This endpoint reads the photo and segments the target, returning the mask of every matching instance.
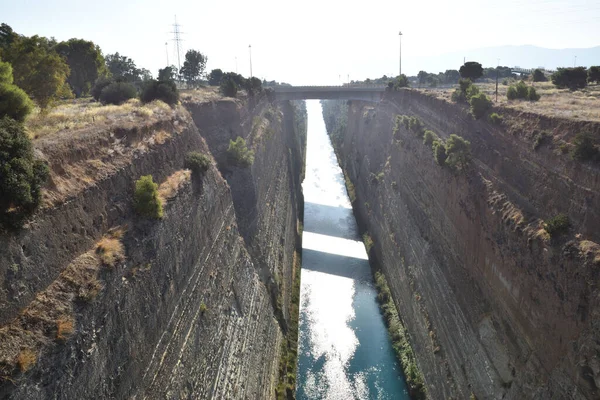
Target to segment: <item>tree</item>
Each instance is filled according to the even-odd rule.
[[[170,81],[175,81],[176,75],[177,75],[177,71],[176,67],[172,66],[168,66],[162,69],[159,69],[158,74],[158,80],[163,82]]]
[[[8,24],[2,23],[0,26],[0,55],[1,57],[3,52],[8,50],[15,40],[17,40],[19,36],[13,30]]]
[[[183,66],[181,69],[181,73],[189,85],[195,85],[201,76],[204,72],[206,65],[207,57],[198,51],[194,50],[187,50],[185,57],[185,61]]]
[[[235,97],[237,93],[238,89],[237,85],[234,80],[234,79],[228,76],[224,76],[221,82],[220,86],[220,90],[222,94],[228,97]]]
[[[600,160],[600,152],[595,146],[592,137],[589,133],[578,133],[573,141],[573,147],[570,152],[572,159],[581,161]]]
[[[56,47],[56,52],[66,59],[70,69],[70,74],[67,80],[76,97],[80,97],[89,94],[93,84],[99,77],[104,76],[108,73],[100,47],[94,44],[93,42],[80,39],[71,39],[67,41],[59,43]]]
[[[45,163],[34,158],[33,146],[22,125],[10,118],[5,117],[0,120],[0,222],[4,227],[14,228],[18,227],[26,217],[32,214],[39,205],[41,198],[41,189],[48,176],[48,168]]]
[[[134,61],[132,59],[125,56],[121,56],[117,51],[115,54],[108,54],[105,58],[106,66],[109,71],[116,80],[123,80],[131,83],[136,82],[141,80],[140,74],[141,72],[136,66]]]
[[[400,88],[409,87],[409,84],[407,76],[404,73],[396,78],[393,84],[394,90],[399,90]]]
[[[142,81],[145,82],[149,81],[153,79],[152,73],[148,70],[144,68],[141,68],[139,71],[139,76]]]
[[[544,82],[548,80],[542,70],[539,69],[535,69],[533,73],[533,81],[536,82]]]
[[[600,83],[600,66],[591,66],[588,71],[588,80],[591,84],[593,82],[597,83]]]
[[[470,160],[470,142],[459,136],[455,134],[451,134],[446,143],[445,149],[447,155],[446,164],[452,168],[456,169],[457,168],[462,169],[466,167]],[[481,95],[485,96],[484,94]]]
[[[99,101],[102,90],[107,86],[114,82],[115,81],[111,78],[107,77],[101,77],[96,80],[96,81],[94,85],[91,90],[91,94],[93,98],[97,101]]]
[[[475,80],[479,78],[483,75],[483,68],[481,64],[477,62],[466,62],[462,67],[461,65],[459,72],[462,78],[470,79],[471,81]]]
[[[452,84],[456,83],[460,79],[460,75],[459,71],[455,70],[446,70],[444,74],[444,82]]]
[[[33,108],[33,103],[24,91],[15,85],[8,83],[4,83],[0,82],[0,119],[6,116],[18,121],[23,122],[28,114],[30,113]]]
[[[52,50],[53,41],[38,36],[20,37],[14,41],[6,53],[7,59],[12,65],[15,84],[24,90],[45,110],[52,102],[62,97],[71,97],[71,92],[66,80],[70,73],[70,69],[62,57]]]
[[[553,84],[560,88],[569,88],[570,90],[574,90],[584,88],[587,86],[587,80],[588,76],[585,67],[577,67],[575,68],[559,68],[556,72],[552,74],[552,80]]]
[[[429,75],[426,71],[421,71],[423,70],[419,71],[417,76],[419,84],[419,86],[426,83]]]
[[[480,93],[470,97],[469,101],[471,108],[471,112],[475,119],[479,119],[484,116],[487,111],[491,108],[492,104],[491,100],[484,93]]]
[[[220,69],[213,69],[210,73],[208,77],[208,81],[209,85],[214,86],[219,86],[221,82],[221,80],[223,76],[223,71]]]

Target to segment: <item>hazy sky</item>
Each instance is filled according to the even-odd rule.
[[[402,44],[403,73],[414,75],[420,68],[418,58],[453,52],[492,46],[529,44],[551,48],[584,48],[600,45],[600,0],[511,0],[497,1],[475,0],[392,0],[349,1],[345,0],[305,0],[294,2],[282,0],[221,0],[209,1],[187,0],[0,0],[0,21],[11,25],[16,32],[27,35],[39,34],[63,40],[75,37],[91,40],[100,45],[105,54],[117,51],[134,59],[137,65],[149,69],[156,77],[157,69],[166,65],[166,41],[168,45],[170,64],[177,64],[171,32],[175,14],[182,27],[183,49],[197,49],[208,56],[208,70],[215,68],[234,71],[237,67],[239,73],[249,75],[248,44],[252,45],[253,72],[255,76],[298,84],[305,83],[338,83],[347,79],[360,79],[398,73],[399,31],[403,31]],[[457,60],[456,69],[463,60]]]

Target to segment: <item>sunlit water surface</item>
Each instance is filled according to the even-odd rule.
[[[326,132],[320,104],[316,101],[308,101],[308,135],[306,176],[303,186],[305,201],[301,290],[297,399],[409,399],[406,386],[389,340],[385,326],[376,301],[376,291],[373,284],[367,255],[358,234],[356,224],[345,188],[343,177]]]

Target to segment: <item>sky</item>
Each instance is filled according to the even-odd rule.
[[[600,47],[600,0],[507,0],[501,1],[475,0],[371,0],[367,2],[342,0],[306,0],[295,2],[283,0],[171,0],[167,1],[151,0],[0,0],[0,21],[8,24],[18,33],[29,36],[36,34],[63,40],[75,37],[91,40],[100,46],[105,54],[117,52],[133,59],[138,67],[148,68],[156,77],[158,69],[167,65],[167,51],[170,64],[178,65],[172,33],[175,19],[181,25],[183,50],[196,49],[208,56],[207,70],[218,68],[250,76],[249,44],[251,48],[253,76],[296,84],[339,84],[351,80],[397,75],[399,70],[400,36],[402,30],[402,73],[414,76],[425,64],[425,60],[434,60],[440,55],[452,53],[457,65],[427,64],[429,69],[458,68],[462,63],[462,55],[468,58],[473,49],[509,45],[532,45],[555,49]],[[573,58],[569,56],[565,63],[571,63]]]

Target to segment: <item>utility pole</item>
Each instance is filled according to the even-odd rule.
[[[496,102],[498,102],[498,87],[499,69],[499,59],[497,59],[497,63],[496,78]]]
[[[171,32],[174,36],[173,39],[177,55],[178,67],[178,73],[180,76],[181,66],[180,58],[181,48],[181,43],[183,40],[180,35],[183,33],[180,30],[181,25],[178,24],[175,15],[175,22],[173,25],[173,31]]]
[[[253,76],[252,71],[252,66],[251,49],[251,45],[249,45],[249,53],[250,69],[250,78],[254,77]]]
[[[403,75],[402,74],[401,69],[401,43],[402,33],[400,30],[399,35],[399,76]]]
[[[574,56],[574,69],[576,66],[576,62],[577,56]]]
[[[168,47],[168,42],[165,42],[166,56],[167,64],[165,65],[169,66],[169,62]]]

